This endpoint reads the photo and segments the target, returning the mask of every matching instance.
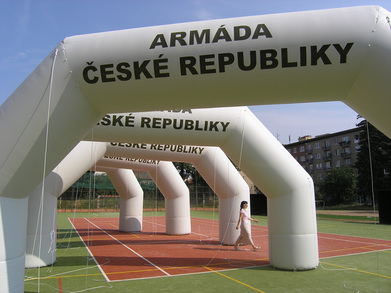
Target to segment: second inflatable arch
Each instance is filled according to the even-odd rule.
[[[234,107],[230,108],[194,109],[175,111],[111,114],[105,116],[84,139],[88,140],[92,138],[97,141],[117,141],[124,142],[124,148],[130,148],[135,151],[147,148],[161,152],[170,152],[169,146],[173,144],[192,145],[212,145],[220,147],[227,155],[255,184],[268,198],[269,257],[272,265],[279,268],[294,270],[303,270],[316,268],[319,262],[314,187],[312,178],[253,114],[247,107]],[[191,150],[183,148],[177,149],[172,153],[183,153]],[[143,145],[149,142],[149,146]]]

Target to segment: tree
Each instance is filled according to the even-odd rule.
[[[179,162],[181,163],[174,162],[175,166],[182,178],[188,186],[190,193],[191,204],[197,208],[199,207],[211,206],[211,205],[215,206],[214,197],[214,193],[205,180],[191,163],[187,163]]]
[[[203,178],[191,163],[178,162],[174,162],[174,164],[180,175],[185,182],[186,179],[186,183],[190,185],[197,183],[197,186],[208,186],[208,185]]]
[[[358,180],[357,184],[358,194],[366,203],[372,199],[372,177],[373,179],[374,194],[376,195],[378,190],[387,189],[391,188],[390,176],[387,176],[387,171],[391,171],[391,140],[378,130],[371,124],[365,120],[361,120],[356,126],[363,128],[360,134],[359,141],[360,150],[357,156],[357,161],[355,165],[358,172]],[[358,118],[362,118],[359,115]],[[369,144],[368,141],[368,136],[369,138]]]
[[[327,175],[323,182],[319,182],[319,189],[323,195],[324,199],[327,204],[335,205],[345,203],[349,203],[357,200],[356,191],[356,176],[352,168],[346,165],[336,168],[332,169]]]
[[[102,174],[91,171],[88,171],[83,175],[67,190],[66,190],[62,196],[62,198],[72,198],[76,197],[79,199],[84,199],[88,198],[93,195],[97,194],[101,195],[116,194],[116,191],[110,180],[106,174]]]

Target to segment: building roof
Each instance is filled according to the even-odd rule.
[[[362,127],[358,127],[334,133],[321,134],[313,138],[306,139],[300,140],[297,142],[292,143],[288,144],[284,144],[285,147],[299,145],[301,145],[305,143],[310,143],[315,141],[322,140],[329,138],[343,135],[356,132],[361,131]],[[306,138],[311,136],[307,135],[302,138]]]

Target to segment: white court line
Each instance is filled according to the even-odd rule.
[[[163,273],[168,276],[172,276],[171,275],[153,263],[135,251],[123,243],[119,240],[114,237],[90,221],[86,218],[83,218],[87,221],[100,230],[117,242],[124,246],[124,247],[132,252],[150,264]]]
[[[319,238],[328,239],[330,239],[336,241],[343,241],[353,243],[351,242],[357,243],[369,245],[382,246],[387,246],[391,245],[389,243],[385,244],[384,243],[368,242],[361,241],[357,240],[347,239],[334,238],[325,236],[318,235]],[[360,238],[362,237],[352,236],[345,236],[347,237]],[[371,239],[375,241],[378,239]],[[372,238],[368,238],[366,239],[370,239]],[[339,235],[337,236],[342,236],[340,235]]]
[[[340,255],[324,257],[318,257],[321,259],[327,259],[336,258],[352,256],[356,256],[366,254],[368,254],[382,252],[389,250],[390,249],[377,249],[379,250],[374,250],[365,252],[353,253]]]
[[[204,240],[202,241],[209,241],[215,239],[219,239],[219,237],[215,237],[210,235],[207,235],[199,233],[192,231],[191,234],[193,234],[201,236],[206,237],[207,239],[202,239]],[[144,221],[144,222],[159,226],[161,226],[165,227],[165,225],[163,224],[156,223],[145,220]],[[208,239],[208,238],[212,238],[210,239]]]
[[[346,235],[338,234],[326,233],[318,232],[318,234],[321,234],[325,236],[323,237],[331,236],[329,237],[335,236],[348,237],[364,239],[372,240],[383,241],[389,242],[391,240],[379,238],[373,238],[362,236],[358,236]]]
[[[93,255],[86,244],[76,228],[75,227],[69,217],[68,220],[78,235],[81,241],[82,241],[90,255],[93,259],[99,269],[106,280],[107,282],[111,282],[110,281],[104,271],[101,267],[98,262]]]

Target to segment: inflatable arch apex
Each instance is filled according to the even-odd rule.
[[[0,224],[0,231],[13,231],[15,216],[26,212],[28,195],[40,182],[44,169],[49,173],[72,149],[100,119],[106,113],[162,110],[167,108],[176,109],[330,101],[343,101],[391,138],[390,92],[391,48],[390,12],[378,6],[359,7],[300,12],[177,24],[78,36],[67,38],[39,65],[0,107],[0,135],[2,139],[0,147],[0,215],[3,220]],[[23,285],[19,280],[23,280],[24,250],[13,247],[14,234],[5,236],[0,232],[0,271],[10,273],[0,276],[0,289],[4,291],[23,292]],[[157,35],[168,37],[174,32],[185,32],[184,40],[175,42],[172,47],[153,42]],[[246,25],[253,33],[253,37],[245,39],[235,34],[235,27]],[[206,29],[211,38],[200,41],[190,40],[190,32],[195,31],[201,34]],[[230,37],[219,38],[222,24]],[[26,233],[26,225],[21,224],[17,233]]]

